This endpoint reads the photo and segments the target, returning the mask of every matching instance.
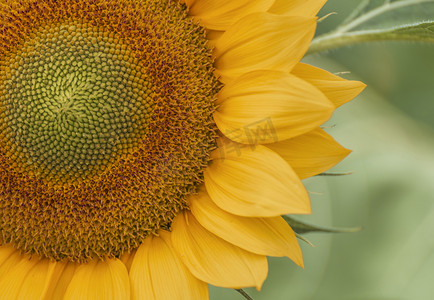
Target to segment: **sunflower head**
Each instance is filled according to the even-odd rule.
[[[203,169],[207,166],[209,153],[215,147],[216,129],[212,117],[215,107],[213,101],[220,85],[215,76],[211,52],[207,46],[205,31],[188,16],[184,7],[173,1],[136,1],[101,3],[90,5],[90,1],[43,1],[15,1],[1,8],[2,26],[0,52],[0,158],[1,206],[1,229],[4,242],[12,242],[25,252],[59,260],[85,261],[95,257],[116,257],[138,247],[143,239],[162,228],[168,229],[174,216],[187,207],[187,197],[196,191],[203,178]]]
[[[328,120],[336,107],[352,99],[364,88],[362,83],[344,80],[327,72],[299,62],[308,48],[316,27],[316,14],[326,0],[0,0],[0,193],[0,299],[7,299],[156,299],[207,299],[208,284],[232,288],[254,286],[260,289],[267,275],[267,256],[286,256],[303,267],[302,255],[295,234],[280,215],[311,213],[310,202],[301,179],[324,172],[350,153],[318,126]]]

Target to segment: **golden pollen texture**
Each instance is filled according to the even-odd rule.
[[[192,21],[184,6],[173,0],[119,1],[87,0],[43,2],[21,0],[8,2],[0,7],[0,162],[0,241],[13,244],[24,252],[58,260],[85,261],[97,257],[117,257],[138,247],[146,236],[170,225],[173,218],[187,206],[187,196],[196,192],[203,179],[203,171],[209,160],[209,152],[215,148],[216,130],[212,115],[215,109],[213,102],[220,85],[214,75],[213,62],[203,28]]]

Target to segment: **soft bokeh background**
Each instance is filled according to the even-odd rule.
[[[305,61],[333,72],[351,71],[345,78],[363,80],[369,87],[354,101],[341,107],[334,115],[327,130],[342,144],[354,152],[332,171],[355,171],[352,175],[341,177],[316,177],[304,181],[311,195],[314,214],[304,219],[316,224],[349,227],[363,226],[363,230],[357,233],[345,234],[307,234],[307,238],[316,245],[312,248],[301,241],[306,265],[304,270],[297,267],[287,258],[269,258],[270,267],[268,279],[259,293],[252,289],[245,289],[255,300],[332,300],[432,300],[434,296],[434,45],[391,42],[379,42],[338,49],[325,54],[308,56]],[[360,0],[329,0],[318,16],[323,16],[330,12],[339,12],[318,25],[318,33],[329,31],[342,21]],[[245,299],[231,289],[211,288],[211,299],[240,300]]]

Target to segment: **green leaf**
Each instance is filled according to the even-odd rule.
[[[325,51],[336,48],[359,43],[375,41],[388,41],[392,40],[397,41],[434,42],[434,0],[402,0],[400,1],[386,1],[381,5],[369,11],[346,23],[345,22],[335,30],[314,39],[308,52],[308,54]],[[357,15],[366,8],[367,4],[355,9],[355,13],[350,15],[350,19]]]
[[[399,28],[392,30],[384,32],[383,34],[386,38],[391,39],[410,40],[424,42],[434,42],[434,21],[430,21],[432,22],[428,22],[412,25],[403,26]]]
[[[343,21],[342,25],[350,23],[353,20],[364,12],[369,5],[370,4],[370,0],[362,0],[358,5],[348,17]]]
[[[425,21],[434,21],[434,0],[401,0],[399,1],[385,2],[379,6],[369,7],[371,10],[365,10],[366,6],[363,7],[363,13],[356,18],[346,23],[345,22],[340,26],[335,31],[344,33],[356,30],[390,29],[405,24],[419,23]],[[356,8],[355,12],[361,9]]]
[[[415,24],[404,25],[393,29],[379,30],[373,30],[357,31],[346,33],[337,34],[333,36],[326,36],[313,41],[307,54],[324,51],[340,47],[359,43],[377,41],[407,41],[433,43],[434,41],[434,21],[433,21]]]
[[[406,24],[415,24],[427,21],[434,21],[434,0],[413,1],[399,1],[384,5],[379,8],[380,14],[366,20],[354,28],[354,30],[393,29],[391,28],[399,27]],[[373,10],[377,12],[377,9]]]
[[[291,216],[285,215],[283,216],[282,216],[285,220],[291,227],[296,233],[301,234],[311,232],[335,233],[348,233],[357,232],[361,230],[361,228],[360,227],[354,228],[337,228],[322,226],[315,225],[302,221],[298,220]]]

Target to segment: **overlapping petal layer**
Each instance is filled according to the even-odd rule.
[[[47,259],[40,259],[36,257],[31,258],[22,254],[11,245],[5,245],[0,247],[0,299],[24,299],[28,300],[51,299],[62,299],[67,286],[72,275],[67,269],[67,266],[74,265],[61,262],[51,262]]]
[[[129,253],[124,253],[120,258],[120,259],[125,265],[128,271],[129,272],[131,268],[132,262],[134,259],[135,255],[137,251],[137,249]]]
[[[45,289],[46,289],[46,282],[47,270],[40,270],[49,265],[46,262],[38,267],[39,259],[34,257],[30,260],[28,256],[24,256],[17,250],[13,249],[13,247],[9,245],[4,245],[0,247],[0,299],[19,299],[20,294],[23,296],[31,297],[35,298],[42,297]],[[34,288],[32,291],[28,291],[28,283],[24,283],[32,279],[40,284],[40,286]],[[34,278],[35,274],[34,269],[42,273],[36,273],[38,279]]]
[[[292,73],[310,83],[313,85],[326,95],[329,100],[334,103],[336,107],[348,102],[361,93],[366,86],[365,84],[359,81],[354,81],[346,80],[327,71],[304,63],[299,63],[293,68]]]
[[[73,277],[78,264],[69,262],[70,263],[57,263],[55,273],[52,280],[51,284],[47,290],[45,300],[54,299],[52,300],[63,299],[66,291]]]
[[[21,256],[19,252],[11,245],[8,244],[0,246],[0,278],[1,278],[10,271],[12,267],[18,264],[22,257]]]
[[[301,179],[316,175],[329,169],[346,157],[351,151],[343,147],[338,143],[328,134],[323,130],[319,128],[303,135],[277,143],[266,145],[271,149],[277,153],[289,163]]]
[[[257,254],[271,256],[286,256],[290,258],[298,265],[303,266],[302,254],[294,233],[287,223],[281,217],[263,218],[256,218],[242,217],[231,214],[221,209],[213,203],[206,192],[202,191],[197,196],[191,197],[190,202],[191,212],[203,227],[225,240],[241,248]]]
[[[334,106],[319,90],[309,83],[293,75],[280,71],[254,71],[243,75],[223,87],[219,94],[219,107],[213,116],[221,132],[234,141],[247,144],[264,143],[270,143],[286,139],[303,134],[322,124],[329,119],[334,110]]]
[[[37,262],[27,275],[21,285],[20,290],[17,296],[17,299],[40,299],[46,297],[47,291],[51,285],[53,285],[62,272],[63,268],[62,263],[50,262],[46,259]]]
[[[275,0],[273,6],[270,8],[269,12],[277,14],[288,15],[314,16],[317,14],[322,7],[328,0]]]
[[[147,299],[151,300],[168,299],[195,299],[199,300],[208,298],[208,287],[206,283],[194,277],[180,259],[172,245],[170,233],[166,231],[159,231],[160,237],[148,237],[139,248],[136,253],[131,267],[130,276],[132,288],[132,299]]]
[[[64,297],[65,300],[85,299],[130,300],[130,286],[128,272],[124,264],[119,259],[107,259],[105,260],[94,260],[88,263],[79,265],[75,271]]]
[[[194,0],[192,1],[185,1],[189,8],[189,13],[199,20],[202,25],[211,30],[226,30],[237,21],[243,17],[255,12],[266,12],[273,4],[274,0],[240,0],[236,1],[232,0]]]
[[[224,144],[212,154],[215,158],[205,172],[205,186],[212,200],[221,208],[236,215],[252,217],[270,217],[285,214],[303,214],[311,211],[309,198],[305,189],[299,178],[289,165],[277,154],[264,146],[259,145],[253,147],[230,142]]]
[[[254,286],[258,289],[260,289],[266,277],[268,270],[268,266],[266,256],[258,255],[244,250],[227,242],[208,231],[203,227],[200,224],[190,212],[186,212],[177,216],[172,225],[172,240],[175,248],[183,261],[194,275],[198,278],[204,281],[217,286],[233,288],[239,288],[249,286]]]
[[[268,69],[275,70],[280,70],[288,72],[297,64],[308,48],[315,32],[316,24],[316,19],[312,17],[296,17],[281,16],[268,13],[255,13],[244,17],[227,30],[216,42],[214,51],[216,59],[215,65],[217,69],[216,73],[220,78],[223,83],[227,83],[241,75],[254,70]]]

